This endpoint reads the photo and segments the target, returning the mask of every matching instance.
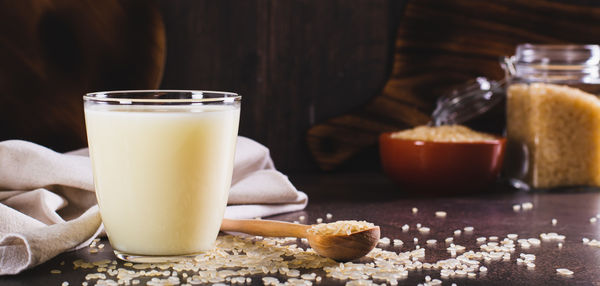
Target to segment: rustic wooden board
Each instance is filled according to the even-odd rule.
[[[166,27],[168,44],[166,65],[162,88],[210,89],[235,91],[243,95],[240,125],[240,134],[250,137],[269,147],[277,168],[286,171],[314,171],[318,169],[307,148],[305,133],[312,125],[361,105],[380,90],[391,68],[391,55],[396,24],[390,23],[398,18],[397,6],[404,1],[390,0],[330,0],[326,1],[304,0],[262,0],[248,1],[226,0],[215,1],[209,0],[161,0],[159,4]]]
[[[0,99],[0,140],[15,139],[29,140],[60,151],[65,151],[86,146],[82,96],[87,92],[120,89],[142,89],[157,88],[161,80],[165,57],[165,36],[163,24],[157,10],[151,1],[85,0],[51,0],[45,1],[23,0],[19,1],[0,1]]]
[[[329,1],[297,0],[282,1],[274,0],[157,0],[157,9],[152,8],[152,2],[104,0],[88,1],[58,0],[0,1],[0,58],[3,64],[0,68],[0,140],[25,139],[62,151],[83,147],[86,143],[82,116],[81,95],[87,91],[157,87],[165,59],[161,88],[227,90],[238,92],[243,95],[240,134],[250,137],[269,147],[277,167],[285,171],[314,171],[318,169],[307,148],[305,134],[310,126],[363,104],[381,89],[391,69],[391,58],[397,17],[400,13],[396,11],[404,1],[390,0],[333,0]],[[68,28],[58,29],[56,24],[44,25],[49,32],[41,32],[40,21],[45,14]],[[52,42],[50,54],[40,39],[44,35],[47,42]],[[164,31],[158,21],[156,9],[164,21]],[[147,53],[157,50],[156,58]],[[157,36],[151,34],[156,25]],[[123,50],[131,52],[125,56]]]
[[[378,136],[381,132],[393,131],[427,123],[437,97],[453,86],[478,76],[486,76],[493,79],[502,79],[504,74],[498,63],[499,56],[513,55],[516,44],[522,43],[597,43],[600,38],[600,7],[595,3],[587,1],[549,1],[539,0],[523,1],[513,0],[491,1],[467,0],[448,1],[442,0],[412,0],[407,3],[399,24],[396,40],[393,71],[382,92],[359,110],[327,120],[312,127],[307,133],[307,140],[310,151],[322,169],[332,170],[362,150],[376,144]]]
[[[161,88],[215,89],[238,91],[244,96],[240,132],[268,146],[278,168],[288,172],[311,171],[317,169],[312,153],[321,167],[330,169],[351,158],[357,168],[374,168],[356,158],[376,159],[376,138],[379,132],[407,127],[426,121],[436,97],[447,87],[478,75],[502,78],[496,56],[514,53],[514,45],[521,42],[595,42],[598,38],[598,3],[587,1],[411,1],[402,13],[403,1],[393,0],[322,1],[300,0],[281,1],[263,0],[244,1],[228,0],[158,0],[158,9],[165,22],[167,49],[158,54],[167,57]],[[163,59],[150,57],[143,52],[161,46],[142,28],[126,23],[122,16],[127,13],[129,21],[156,25],[156,12],[147,1],[0,1],[0,58],[3,64],[0,68],[0,140],[16,138],[31,140],[62,151],[85,146],[80,94],[88,90],[156,87],[161,70],[155,67]],[[68,34],[46,37],[44,42],[63,43],[61,48],[50,48],[63,54],[44,54],[39,25],[43,11],[53,11],[56,21],[75,22],[71,38],[86,40],[69,46]],[[121,46],[140,46],[126,56],[116,52]],[[82,44],[86,60],[78,64],[78,44]],[[129,44],[123,37],[135,29]],[[316,123],[321,123],[309,132],[307,141],[306,131]],[[394,56],[393,38],[398,37]],[[109,45],[106,38],[119,39]],[[118,7],[123,3],[138,8]],[[394,80],[384,84],[391,73]],[[327,120],[343,114],[348,114],[340,118]]]

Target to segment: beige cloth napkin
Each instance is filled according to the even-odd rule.
[[[15,274],[46,261],[62,252],[85,246],[101,232],[101,219],[96,204],[90,160],[87,156],[87,148],[66,154],[61,154],[41,146],[25,141],[11,140],[0,142],[0,275]],[[297,190],[284,175],[275,169],[267,148],[248,138],[238,137],[232,184],[225,216],[229,218],[254,218],[304,209],[308,201],[306,194]]]

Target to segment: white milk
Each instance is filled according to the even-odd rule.
[[[219,106],[118,106],[86,105],[85,114],[90,152],[93,165],[96,192],[102,218],[113,249],[130,254],[151,255],[175,255],[188,254],[213,248],[225,209],[231,181],[234,154],[239,118],[239,107]]]

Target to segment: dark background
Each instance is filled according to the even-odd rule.
[[[218,0],[129,0],[78,0],[20,1],[0,0],[0,140],[17,139],[29,140],[61,152],[87,146],[81,97],[84,93],[103,90],[160,88],[238,91],[243,97],[240,133],[269,147],[277,168],[289,173],[312,172],[323,170],[378,170],[377,137],[382,132],[407,128],[427,122],[437,97],[456,85],[480,75],[500,80],[504,75],[498,64],[498,57],[513,54],[518,43],[597,43],[600,38],[600,3],[593,1],[508,0],[492,1],[468,0]],[[483,120],[502,129],[502,109]]]
[[[159,9],[163,16],[167,38],[167,55],[164,75],[161,88],[225,90],[239,92],[243,97],[240,134],[256,140],[269,147],[277,167],[289,171],[315,170],[316,166],[307,148],[305,138],[307,129],[316,123],[357,108],[382,90],[391,69],[397,22],[400,18],[402,1],[385,0],[333,1],[234,1],[159,1]]]

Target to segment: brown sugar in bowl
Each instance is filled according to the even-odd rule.
[[[379,138],[381,162],[383,169],[387,176],[408,191],[420,193],[447,195],[478,192],[484,190],[495,182],[501,170],[504,156],[506,139],[501,137],[478,141],[443,142],[413,139],[403,139],[393,137],[394,132],[382,133]]]

